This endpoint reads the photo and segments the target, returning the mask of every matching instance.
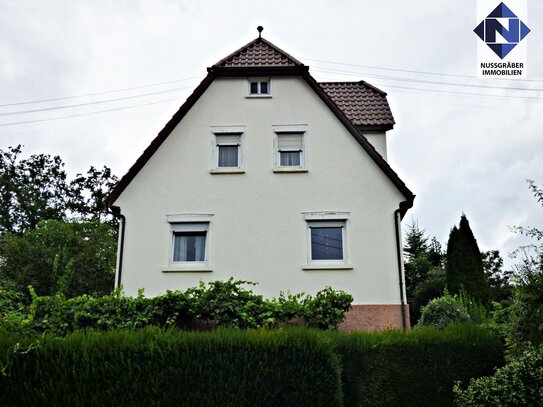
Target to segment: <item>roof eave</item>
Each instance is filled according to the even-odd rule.
[[[388,124],[367,125],[355,125],[358,130],[362,132],[373,131],[388,131],[393,129],[395,123],[391,124],[390,123]]]

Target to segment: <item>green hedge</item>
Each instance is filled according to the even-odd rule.
[[[323,341],[316,331],[306,330],[246,331],[224,330],[195,333],[176,331],[165,331],[151,328],[135,332],[119,331],[103,333],[74,333],[63,338],[46,337],[35,342],[27,340],[17,346],[15,339],[0,336],[0,369],[3,365],[5,377],[0,374],[0,405],[5,407],[16,406],[284,406],[342,406],[339,359],[330,341]]]
[[[144,297],[142,292],[136,297],[126,297],[118,290],[109,295],[101,296],[92,296],[84,295],[67,299],[63,295],[50,296],[36,296],[31,289],[33,301],[27,309],[17,312],[15,316],[19,316],[19,321],[14,317],[12,310],[8,318],[0,316],[0,326],[4,325],[9,330],[30,335],[46,333],[62,336],[77,330],[90,329],[105,331],[120,329],[136,330],[149,326],[156,326],[164,328],[195,329],[208,329],[218,327],[231,327],[245,329],[268,328],[288,325],[294,318],[309,327],[323,329],[334,329],[345,317],[345,312],[350,309],[353,298],[350,294],[326,287],[313,296],[301,294],[281,294],[279,298],[268,300],[244,287],[255,283],[230,278],[225,281],[214,281],[181,291],[171,291],[153,298]]]
[[[452,387],[457,380],[466,385],[469,379],[492,373],[494,367],[503,365],[503,352],[499,340],[480,327],[470,325],[452,326],[442,330],[431,328],[416,329],[410,332],[353,333],[327,332],[303,329],[263,330],[216,330],[208,332],[163,331],[153,327],[138,331],[76,332],[63,338],[45,337],[18,339],[10,334],[0,333],[0,406],[77,405],[96,406],[330,406],[451,406],[453,398]]]
[[[370,333],[333,334],[338,353],[341,355],[343,368],[344,406],[411,406],[415,407],[432,406],[454,406],[452,389],[456,381],[465,381],[473,377],[478,377],[492,373],[494,367],[503,365],[503,352],[500,340],[489,332],[475,325],[453,325],[441,330],[432,327],[416,329],[404,334],[398,331],[393,331]]]

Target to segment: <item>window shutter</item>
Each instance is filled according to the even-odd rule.
[[[285,134],[278,134],[278,151],[303,151],[302,144],[302,133],[287,133]]]
[[[240,143],[240,135],[234,135],[231,134],[227,135],[216,135],[216,139],[217,145],[239,145]]]

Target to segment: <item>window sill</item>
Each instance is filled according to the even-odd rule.
[[[280,168],[274,168],[273,171],[275,173],[307,173],[309,169],[305,168],[297,168],[293,167],[293,168],[282,167]]]
[[[308,264],[310,265],[306,265],[302,266],[302,270],[353,270],[353,265],[349,264]]]
[[[210,268],[200,268],[196,267],[192,268],[180,268],[170,267],[172,268],[168,268],[162,269],[163,274],[164,273],[193,272],[211,272],[214,270]]]
[[[244,97],[251,99],[252,98],[258,99],[261,98],[270,98],[273,96],[270,94],[266,94],[258,95],[260,94],[256,94],[252,95],[248,95]]]
[[[245,172],[245,170],[244,169],[236,168],[215,168],[217,169],[212,169],[210,170],[210,174],[244,174]]]

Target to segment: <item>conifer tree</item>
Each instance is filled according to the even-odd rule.
[[[446,268],[447,286],[451,293],[457,293],[463,289],[470,297],[479,302],[486,305],[489,299],[489,288],[487,278],[484,272],[482,257],[475,238],[469,224],[467,217],[463,214],[460,221],[459,227],[454,226],[450,233],[447,249],[447,264]]]

